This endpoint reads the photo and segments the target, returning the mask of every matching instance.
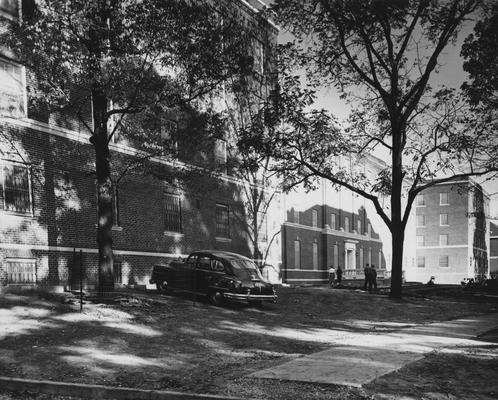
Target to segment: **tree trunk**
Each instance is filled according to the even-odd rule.
[[[113,265],[112,240],[112,184],[110,172],[110,155],[107,134],[107,123],[106,119],[107,107],[107,99],[102,90],[94,90],[92,94],[94,125],[94,131],[90,141],[94,145],[96,161],[97,193],[97,216],[98,220],[97,225],[97,241],[99,258],[98,273],[98,289],[100,293],[112,291],[114,288]]]
[[[403,147],[402,138],[402,129],[398,128],[395,122],[393,128],[392,165],[391,198],[391,219],[392,253],[391,276],[391,282],[390,297],[395,298],[402,298],[402,281],[403,259],[404,233],[404,225],[402,219],[402,189],[403,183],[402,152]]]
[[[391,274],[391,278],[390,297],[398,299],[402,297],[402,286],[403,254],[404,234],[404,230],[399,224],[399,227],[393,227],[392,234],[392,255]]]

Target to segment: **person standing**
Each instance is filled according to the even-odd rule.
[[[342,268],[339,266],[338,265],[336,272],[336,281],[338,286],[340,286],[342,282]]]
[[[369,264],[367,263],[365,268],[364,269],[364,284],[363,288],[366,292],[368,286],[370,285],[370,277],[371,269]]]
[[[335,270],[333,266],[330,266],[330,268],[328,270],[329,286],[332,287],[334,286],[335,276]]]
[[[375,291],[377,291],[377,283],[376,281],[377,273],[375,269],[375,265],[372,264],[370,272],[370,278],[369,287],[369,291],[371,292],[373,287],[374,292]]]

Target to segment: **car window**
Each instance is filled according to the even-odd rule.
[[[256,265],[251,260],[235,259],[230,259],[230,261],[234,275],[241,279],[246,280],[250,280],[255,279],[264,280],[259,270]]]
[[[197,259],[197,255],[190,255],[187,260],[186,263],[190,265],[188,266],[194,267],[196,263]]]
[[[218,260],[213,260],[212,264],[212,268],[214,271],[218,271],[222,272],[224,271],[224,267],[223,263]]]
[[[211,259],[208,257],[204,256],[200,256],[198,259],[198,268],[208,270],[212,269],[211,268]]]

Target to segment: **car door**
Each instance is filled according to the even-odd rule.
[[[187,259],[185,263],[176,270],[176,284],[178,288],[184,290],[188,290],[188,291],[192,290],[193,284],[193,272],[197,263],[198,258],[198,254],[191,254]]]
[[[194,273],[194,291],[202,293],[207,293],[209,282],[210,275],[212,274],[212,259],[210,255],[206,254],[200,254],[197,260],[197,264]]]

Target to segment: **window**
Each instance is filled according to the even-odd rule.
[[[117,185],[113,185],[112,192],[112,216],[113,226],[119,227],[120,225],[119,201],[119,193]]]
[[[440,225],[443,226],[447,226],[449,225],[448,220],[448,214],[440,214]]]
[[[295,223],[299,224],[300,222],[299,213],[300,212],[294,209],[293,216],[294,223]]]
[[[300,242],[299,240],[295,240],[294,243],[294,266],[296,269],[300,269],[301,265],[300,261],[301,257],[300,250]]]
[[[362,224],[360,219],[358,219],[357,222],[357,232],[358,234],[362,234]]]
[[[335,229],[337,229],[336,220],[336,215],[337,214],[333,213],[331,215],[331,229],[337,230]]]
[[[372,228],[370,223],[368,223],[367,227],[367,231],[369,238],[372,234]]]
[[[0,181],[0,210],[2,210],[19,213],[32,213],[30,186],[30,175],[29,170],[25,165],[17,164],[5,164],[1,170]]]
[[[333,249],[333,262],[334,267],[337,267],[339,264],[339,251],[338,244],[334,244]]]
[[[12,17],[18,18],[19,14],[19,1],[17,0],[0,0],[0,11],[7,14]]]
[[[417,256],[417,268],[425,268],[425,256]]]
[[[344,219],[344,230],[345,232],[349,232],[350,228],[350,222],[349,217],[346,216]]]
[[[209,257],[205,256],[201,256],[198,258],[198,262],[197,266],[199,269],[206,270],[211,270],[211,260]]]
[[[313,257],[313,269],[316,270],[318,269],[318,243],[313,243],[313,249],[312,247]]]
[[[165,231],[174,232],[181,232],[182,230],[181,202],[180,196],[169,194],[165,194],[164,199],[164,227]]]
[[[443,192],[441,193],[440,194],[440,205],[449,205],[449,201],[448,194],[447,192]]]
[[[382,251],[379,251],[378,256],[378,268],[381,269],[382,269]]]
[[[447,255],[441,255],[443,256],[439,256],[439,267],[443,268],[447,268],[449,266],[449,262],[448,257]]]
[[[0,58],[0,115],[15,117],[25,116],[25,94],[24,71],[22,66]]]
[[[259,236],[259,241],[263,242],[267,242],[268,240],[268,228],[267,217],[267,213],[263,212],[258,212],[259,229],[259,233],[258,238]]]
[[[419,206],[425,206],[425,198],[424,194],[418,194],[416,200],[416,205]]]
[[[220,167],[224,169],[226,167],[227,159],[227,149],[226,145],[227,145],[226,141],[219,139],[218,138],[215,142],[214,149],[215,167]]]
[[[261,75],[263,75],[264,71],[264,47],[262,42],[258,40],[254,40],[254,61],[253,68],[254,66],[254,71],[260,74]]]
[[[418,215],[416,216],[417,220],[417,227],[424,227],[425,225],[425,215]]]
[[[425,246],[425,237],[422,235],[417,235],[416,238],[417,247],[421,247]]]
[[[113,265],[113,269],[114,283],[117,284],[121,284],[122,282],[122,263],[123,262],[114,260]]]
[[[440,246],[447,246],[448,244],[448,234],[440,234],[439,237],[439,242]]]
[[[36,283],[36,261],[29,259],[15,259],[6,261],[7,273],[7,283]]]
[[[364,251],[363,247],[360,247],[359,254],[359,265],[362,266],[364,265]]]
[[[368,262],[371,266],[372,262],[372,250],[370,247],[368,250]]]
[[[230,238],[229,212],[229,206],[221,204],[216,204],[216,237]]]
[[[312,225],[313,227],[317,227],[318,225],[318,214],[317,210],[312,210]]]

